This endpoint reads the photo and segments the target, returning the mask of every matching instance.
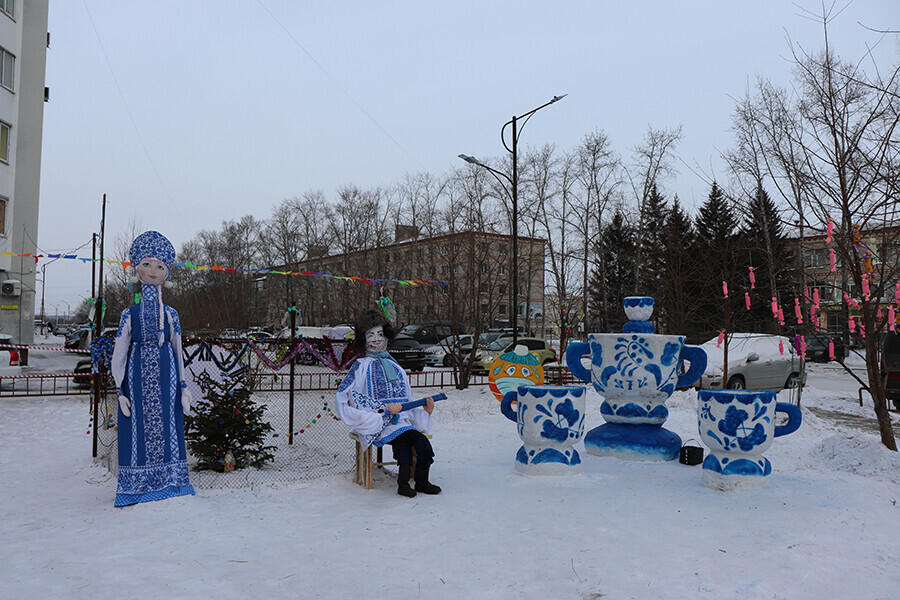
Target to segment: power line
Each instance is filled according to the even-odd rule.
[[[287,35],[306,55],[332,82],[375,126],[418,166],[423,170],[428,170],[376,120],[338,81],[300,42],[261,0],[256,0],[263,9]]]
[[[92,15],[87,3],[87,0],[83,0],[84,5],[92,27],[105,60],[124,107],[143,150],[159,183],[170,203],[182,221],[186,220],[180,212],[177,205],[172,198],[161,176],[145,143],[122,90],[101,39]]]

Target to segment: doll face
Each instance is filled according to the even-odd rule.
[[[161,284],[166,281],[168,274],[168,269],[165,264],[155,259],[147,258],[140,261],[136,268],[137,275],[141,282],[148,284]]]
[[[379,325],[367,331],[365,335],[366,345],[366,350],[369,352],[382,352],[387,350],[387,340],[382,326]]]

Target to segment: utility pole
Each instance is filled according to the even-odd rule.
[[[100,254],[98,295],[94,299],[95,305],[95,321],[91,329],[98,337],[102,333],[103,315],[103,269],[105,226],[106,194],[103,194],[100,230]],[[107,375],[105,370],[102,366],[98,371],[93,373],[92,380],[93,401],[91,409],[93,413],[93,434],[92,457],[96,459],[98,452],[98,429],[100,425],[101,410],[100,412],[101,384]],[[93,278],[93,267],[92,269],[92,280]],[[94,237],[96,242],[96,233]]]

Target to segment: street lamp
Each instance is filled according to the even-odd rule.
[[[518,206],[517,145],[520,132],[534,113],[564,98],[567,94],[555,96],[548,102],[530,111],[519,116],[513,116],[501,129],[501,140],[505,148],[512,156],[512,178],[505,174],[490,167],[471,156],[463,154],[457,156],[467,162],[484,168],[494,175],[505,191],[505,186],[500,177],[509,182],[512,192],[507,191],[512,201],[512,259],[513,279],[512,283],[513,301],[513,344],[517,344],[518,336]],[[506,143],[505,130],[510,124],[512,134],[511,147]],[[517,122],[523,118],[521,125]]]

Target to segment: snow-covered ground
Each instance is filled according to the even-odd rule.
[[[353,485],[350,473],[300,483],[227,490],[198,489],[197,495],[114,509],[115,480],[91,460],[87,397],[0,398],[0,598],[453,598],[609,598],[613,599],[760,598],[900,598],[900,456],[880,445],[870,406],[858,407],[857,384],[834,365],[812,365],[802,400],[804,423],[798,432],[778,439],[766,453],[774,468],[769,487],[758,492],[720,493],[703,487],[700,466],[629,462],[583,454],[583,474],[567,477],[530,477],[517,474],[512,467],[520,443],[514,424],[504,418],[487,386],[449,393],[452,398],[437,405],[433,442],[437,455],[431,478],[445,489],[438,497],[398,497],[394,481],[380,473],[372,491]],[[695,392],[677,392],[667,404],[671,412],[667,426],[687,440],[697,436]],[[77,356],[32,352],[32,370],[65,371]],[[599,396],[589,390],[587,429],[602,424]]]

